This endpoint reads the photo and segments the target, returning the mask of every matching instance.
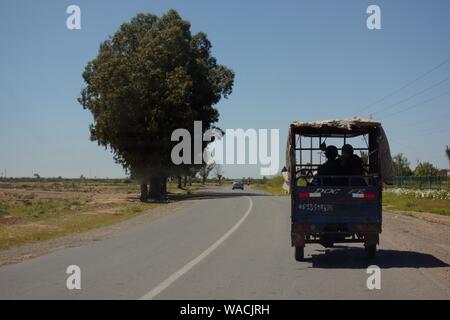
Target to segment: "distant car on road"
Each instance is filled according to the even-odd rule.
[[[245,190],[244,189],[244,185],[243,181],[239,180],[235,180],[237,181],[234,181],[232,186],[232,190],[237,189]]]

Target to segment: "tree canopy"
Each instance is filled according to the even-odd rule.
[[[438,169],[432,164],[428,162],[419,162],[414,171],[414,175],[419,176],[435,176],[440,175],[440,170]]]
[[[396,154],[393,158],[394,171],[396,176],[409,176],[413,174],[413,173],[410,167],[410,163],[407,158],[403,153]]]
[[[166,176],[191,169],[185,166],[174,166],[170,158],[170,152],[173,145],[171,134],[176,128],[184,128],[192,132],[194,120],[202,121],[203,130],[209,129],[218,121],[219,113],[214,107],[222,97],[226,97],[231,94],[234,80],[233,71],[218,63],[211,53],[211,44],[206,34],[201,32],[191,35],[190,23],[182,19],[176,11],[171,10],[160,17],[150,14],[138,14],[129,22],[122,24],[117,32],[101,44],[97,57],[88,63],[82,75],[87,85],[81,92],[79,103],[93,114],[94,123],[90,125],[91,140],[106,148],[110,148],[114,155],[114,159],[144,183],[150,180],[156,186],[164,184]]]

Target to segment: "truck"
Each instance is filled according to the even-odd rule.
[[[291,199],[291,244],[295,249],[295,259],[302,262],[305,258],[304,249],[306,244],[317,243],[327,247],[332,247],[337,243],[363,243],[369,260],[375,258],[380,235],[382,231],[382,188],[384,183],[391,183],[393,178],[393,167],[387,138],[380,122],[371,119],[353,118],[352,119],[305,122],[292,122],[289,129],[286,153],[286,165],[285,174]],[[331,175],[319,175],[320,168],[323,164],[323,154],[327,147],[327,143],[335,145],[337,150],[341,152],[344,145],[353,144],[353,152],[360,153],[363,169],[362,173],[349,175],[338,173]]]

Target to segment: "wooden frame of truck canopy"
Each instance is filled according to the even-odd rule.
[[[291,243],[296,248],[295,254],[296,260],[303,260],[305,243],[319,243],[329,248],[335,243],[364,242],[368,257],[374,258],[381,231],[381,212],[382,182],[392,178],[392,166],[388,143],[380,122],[368,119],[350,119],[348,120],[335,120],[316,122],[295,122],[290,125],[287,149],[287,168],[290,182],[291,206]],[[328,138],[341,138],[344,145],[351,138],[365,136],[366,147],[356,147],[354,151],[366,151],[368,155],[368,161],[365,165],[365,174],[361,176],[330,176],[320,177],[313,175],[320,163],[314,163],[312,153],[323,151],[323,143]],[[311,140],[308,146],[302,145],[302,137]],[[310,154],[309,159],[302,159],[305,152]],[[314,146],[313,139],[318,143]]]

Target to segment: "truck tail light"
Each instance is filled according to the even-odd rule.
[[[352,196],[353,198],[368,199],[375,199],[376,197],[376,195],[372,193],[363,193],[365,194],[359,193],[353,193]]]
[[[303,198],[301,199],[308,198],[314,198],[321,197],[321,193],[317,193],[303,192],[299,192],[298,194],[299,198]]]

